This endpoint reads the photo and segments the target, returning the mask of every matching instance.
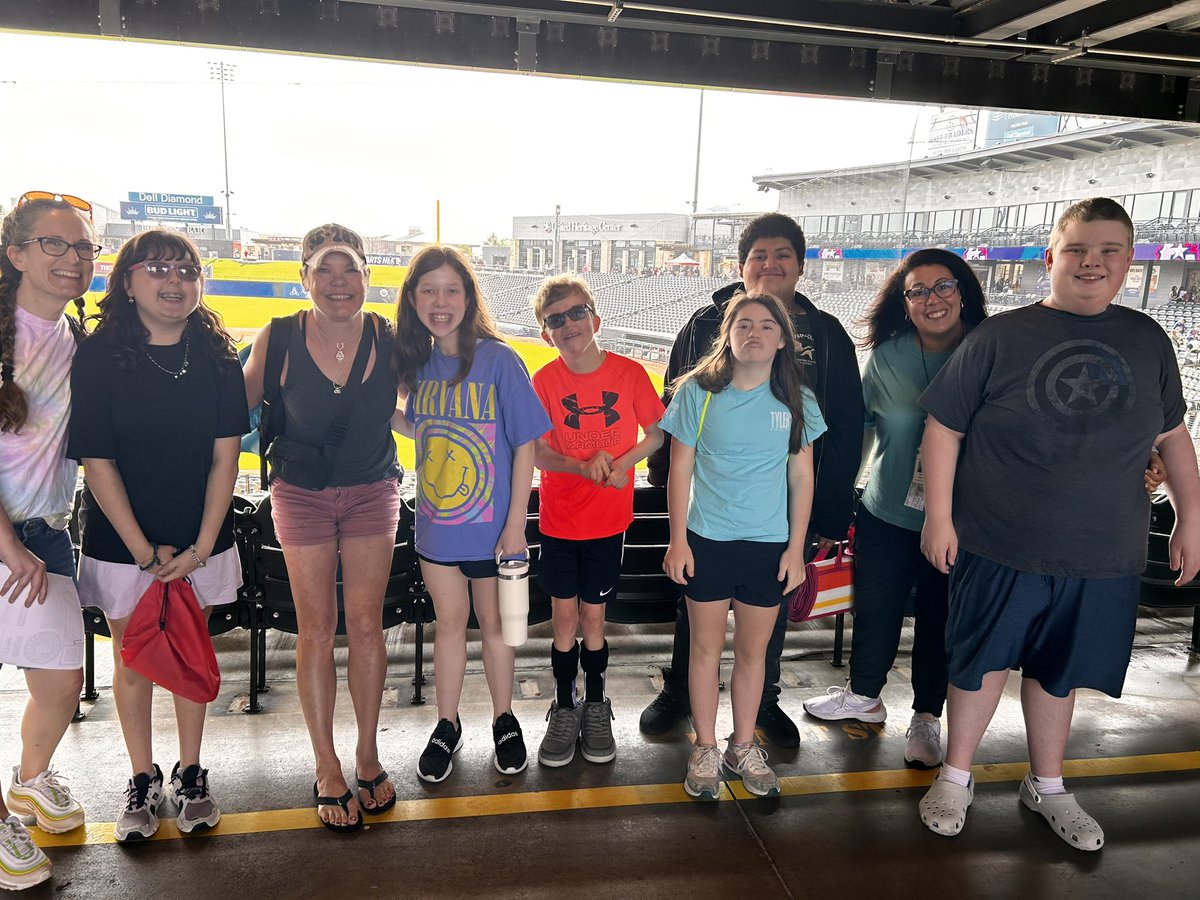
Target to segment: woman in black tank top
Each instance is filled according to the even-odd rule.
[[[316,760],[315,796],[319,818],[325,827],[340,832],[361,828],[364,814],[382,813],[395,804],[395,789],[380,761],[376,738],[387,660],[382,629],[382,604],[390,569],[399,515],[399,466],[390,422],[396,410],[397,388],[390,366],[392,335],[388,322],[363,310],[369,278],[361,237],[343,226],[328,223],[309,232],[303,242],[301,279],[312,300],[311,308],[266,326],[255,341],[245,370],[248,400],[252,407],[262,400],[270,329],[287,324],[287,353],[278,379],[284,422],[281,433],[291,442],[324,451],[333,460],[327,484],[319,490],[292,483],[275,472],[270,483],[273,523],[285,556],[297,618],[297,687]],[[337,685],[332,646],[339,616],[335,579],[339,560],[342,568],[343,602],[349,649],[349,680],[358,733],[355,767],[356,791],[351,790],[335,748],[332,726]],[[364,374],[356,387],[348,384],[362,342],[367,342]],[[343,438],[333,446],[333,427],[345,401],[351,404]]]

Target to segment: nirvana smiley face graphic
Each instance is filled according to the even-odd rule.
[[[447,422],[432,422],[418,430],[417,439],[423,453],[420,463],[419,501],[425,515],[441,524],[461,524],[492,521],[492,499],[495,476],[493,461],[496,437],[494,424],[463,425]]]

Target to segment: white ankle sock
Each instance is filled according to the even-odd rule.
[[[1044,778],[1031,773],[1031,777],[1039,794],[1045,795],[1062,794],[1066,793],[1063,779],[1061,776],[1054,778]]]
[[[943,763],[938,776],[938,780],[944,780],[965,787],[969,787],[971,775],[970,771],[955,768],[947,764]]]

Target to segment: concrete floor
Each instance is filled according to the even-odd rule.
[[[883,726],[825,725],[804,717],[801,702],[845,677],[828,664],[832,638],[828,623],[805,624],[790,632],[784,662],[782,704],[801,724],[800,749],[767,748],[786,789],[777,800],[749,799],[734,780],[723,803],[692,802],[679,788],[689,748],[686,725],[659,739],[638,733],[637,716],[657,691],[660,664],[669,656],[669,629],[613,626],[609,691],[617,718],[618,759],[602,767],[577,759],[570,766],[501,777],[491,765],[490,708],[476,646],[472,646],[462,713],[466,741],[448,781],[432,786],[415,777],[414,764],[436,719],[432,671],[426,706],[410,706],[413,634],[409,626],[389,631],[390,678],[380,727],[382,754],[400,793],[398,808],[354,836],[335,836],[318,827],[311,805],[312,760],[294,686],[294,637],[273,631],[268,637],[269,692],[259,715],[241,713],[248,684],[247,635],[239,630],[215,639],[225,682],[208,718],[204,758],[226,819],[213,834],[181,839],[168,821],[155,841],[124,848],[111,842],[111,827],[122,801],[128,768],[111,694],[108,644],[97,645],[99,699],[68,732],[55,761],[89,812],[87,829],[56,838],[35,832],[55,863],[55,878],[25,897],[342,897],[367,895],[417,897],[799,897],[835,894],[842,897],[1200,898],[1200,658],[1186,652],[1191,615],[1159,610],[1143,614],[1124,699],[1081,695],[1070,747],[1069,786],[1106,829],[1107,846],[1095,855],[1071,849],[1016,800],[1025,755],[1015,676],[978,758],[976,798],[965,831],[955,840],[932,835],[921,825],[915,808],[930,774],[904,769],[902,756],[911,694],[903,655],[884,694],[892,715]],[[548,627],[540,626],[519,654],[513,705],[534,756],[551,694]],[[7,666],[0,671],[0,771],[7,776],[19,753],[15,738],[25,697],[22,677]],[[155,704],[157,761],[168,772],[176,757],[170,699],[160,692]],[[343,682],[337,730],[348,777],[352,771],[353,719]],[[728,694],[722,694],[722,728],[729,729]]]

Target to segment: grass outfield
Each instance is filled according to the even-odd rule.
[[[531,374],[556,357],[557,353],[553,348],[543,343],[507,337],[508,342],[515,349],[525,362]],[[410,471],[415,468],[414,443],[400,435],[396,435],[399,459],[405,470]],[[240,460],[240,469],[258,471],[259,461],[257,455],[242,453]],[[663,383],[662,373],[657,367],[647,366],[647,371],[657,391],[661,394]],[[644,468],[644,462],[637,467]]]

